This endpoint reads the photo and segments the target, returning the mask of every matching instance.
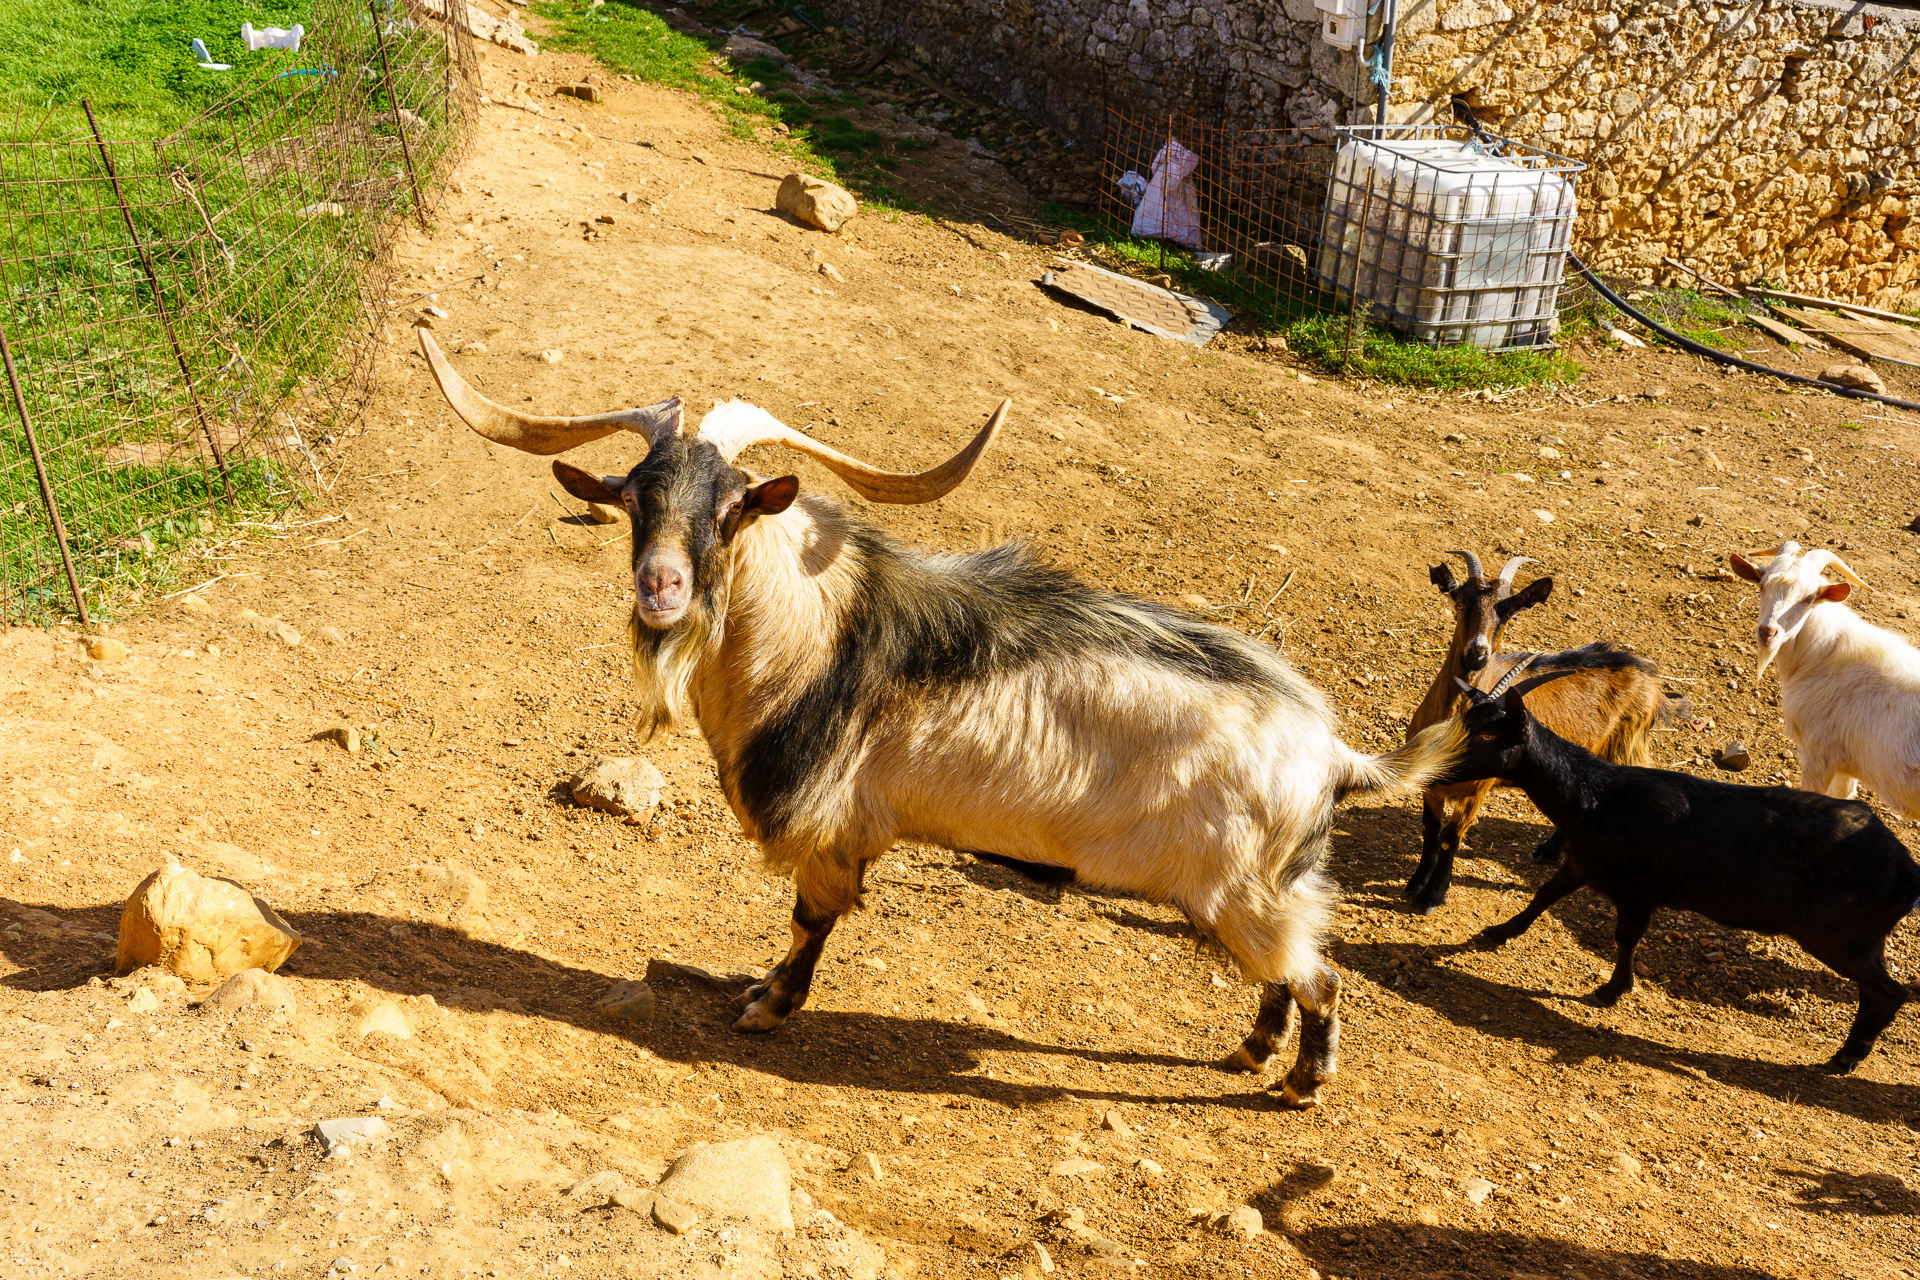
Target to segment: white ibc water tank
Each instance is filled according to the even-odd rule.
[[[1336,150],[1315,268],[1322,287],[1338,296],[1370,303],[1373,316],[1417,341],[1470,344],[1492,350],[1547,342],[1576,208],[1572,174],[1582,166],[1531,149],[1504,144],[1522,159],[1498,155],[1480,141],[1448,138],[1434,135],[1388,139],[1353,136]]]

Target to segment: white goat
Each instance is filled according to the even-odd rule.
[[[1777,658],[1781,705],[1786,731],[1796,744],[1803,788],[1841,799],[1852,799],[1862,781],[1890,805],[1910,815],[1920,815],[1920,652],[1900,636],[1869,624],[1843,604],[1854,585],[1871,590],[1835,553],[1820,549],[1807,551],[1788,541],[1769,551],[1729,556],[1734,573],[1760,586],[1757,640],[1762,655],[1756,681]],[[1830,567],[1848,580],[1830,584],[1822,575]]]

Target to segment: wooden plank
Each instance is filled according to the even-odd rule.
[[[1821,350],[1829,349],[1827,344],[1819,339],[1769,316],[1753,312],[1745,318],[1780,340],[1791,345],[1804,345]]]
[[[1664,264],[1685,272],[1711,288],[1731,298],[1744,300],[1744,295],[1733,289],[1714,280],[1683,262],[1674,258],[1664,256],[1660,259]]]
[[[1863,357],[1920,368],[1920,334],[1867,317],[1853,315],[1838,316],[1769,302],[1769,307],[1775,314],[1808,332],[1816,333],[1845,349]]]
[[[1749,292],[1765,297],[1777,298],[1787,302],[1830,308],[1858,315],[1908,324],[1920,324],[1920,317],[1905,315],[1841,301],[1787,293],[1775,290],[1749,287]]]

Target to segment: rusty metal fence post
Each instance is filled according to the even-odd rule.
[[[4,327],[0,325],[0,354],[14,401],[30,451],[40,490],[78,617],[83,626],[91,624],[78,577],[74,567],[54,488],[49,479],[42,454],[20,383]]]
[[[415,201],[416,213],[423,230],[430,230],[425,204],[415,171],[406,126],[405,114],[395,89],[385,39],[382,30],[377,0],[368,0],[369,15],[372,21],[374,38],[379,50],[386,90],[394,112],[394,123],[401,145],[403,159]]]
[[[82,99],[82,105],[128,231],[154,293],[155,309],[182,376],[196,416],[219,470],[229,506],[234,505],[235,497],[230,473],[215,432],[205,410],[184,352],[180,344],[156,269],[141,237],[89,100]]]

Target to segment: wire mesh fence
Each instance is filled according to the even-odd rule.
[[[1078,210],[1111,252],[1166,275],[1166,283],[1215,299],[1274,329],[1317,316],[1351,334],[1369,325],[1385,326],[1409,341],[1439,345],[1467,343],[1492,352],[1551,346],[1574,221],[1574,176],[1582,166],[1524,144],[1454,126],[1343,127],[1335,129],[1245,129],[1222,124],[1217,115],[1110,101]]]
[[[119,590],[165,582],[186,554],[205,553],[216,523],[241,511],[284,506],[325,476],[325,447],[356,414],[370,386],[373,301],[384,253],[399,223],[425,214],[463,138],[478,95],[477,57],[460,0],[315,0],[301,50],[238,71],[230,93],[161,137],[121,138],[90,104],[16,120],[0,139],[0,323],[9,355],[0,406],[0,620],[27,624],[90,611]]]

